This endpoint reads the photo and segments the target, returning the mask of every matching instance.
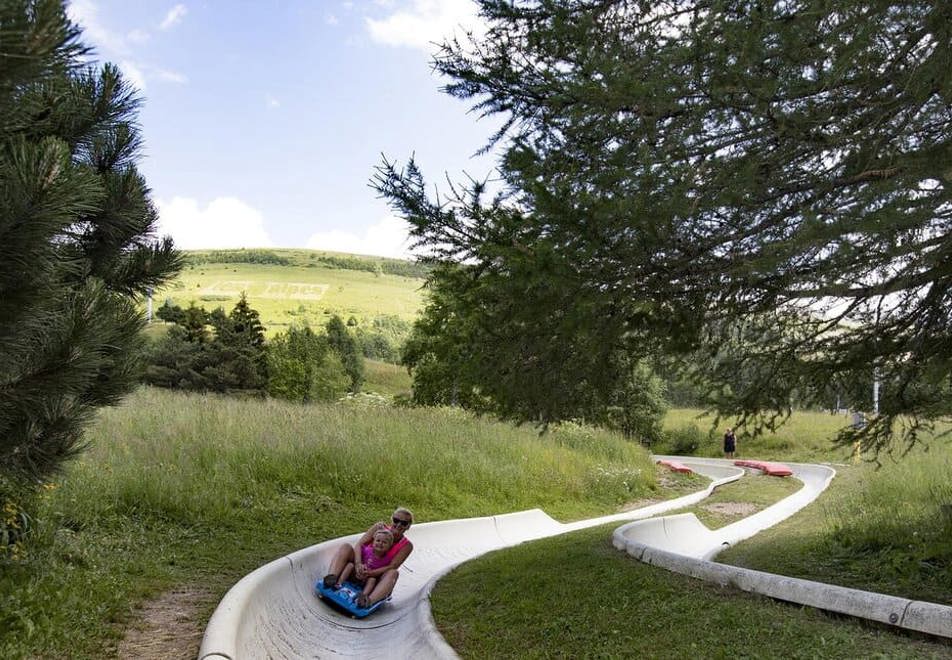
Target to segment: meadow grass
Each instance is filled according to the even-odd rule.
[[[462,657],[807,657],[951,657],[949,641],[930,640],[708,584],[642,564],[610,547],[611,526],[562,538],[539,541],[473,560],[440,581],[432,599],[439,628]],[[941,603],[952,603],[952,513],[948,512],[952,501],[952,447],[939,439],[897,461],[883,454],[882,463],[836,464],[838,475],[820,499],[780,525],[762,532],[718,556],[719,561],[777,573]],[[847,457],[831,441],[843,420],[819,413],[795,413],[788,428],[742,443],[741,456],[785,460],[837,461]],[[799,488],[799,481],[750,475],[691,508],[710,528],[733,522],[738,517],[709,511],[717,503],[749,503],[757,511]],[[670,429],[692,422],[699,411],[671,411],[665,425]],[[708,456],[720,455],[719,432],[697,451]]]
[[[698,519],[710,529],[716,529],[730,524],[755,513],[794,493],[803,487],[803,483],[793,477],[781,478],[754,473],[750,473],[741,479],[718,487],[713,494],[706,498],[700,503],[671,513],[694,513]]]
[[[851,450],[845,447],[835,447],[832,442],[838,431],[850,424],[849,417],[841,414],[836,415],[820,412],[798,411],[791,416],[788,421],[775,431],[755,437],[741,430],[738,435],[736,458],[756,458],[764,460],[786,460],[804,462],[825,461],[842,462],[850,460]],[[715,416],[698,409],[683,408],[670,410],[664,418],[663,427],[668,432],[685,427],[696,427],[700,440],[696,455],[708,457],[722,457],[722,437],[727,426],[735,427],[734,420],[725,418],[717,421]],[[667,453],[672,449],[668,443],[663,442],[652,449],[658,453]]]
[[[613,548],[610,540],[613,524],[497,551],[463,565],[439,581],[432,596],[432,608],[439,630],[462,658],[907,658],[945,658],[952,650],[948,645],[913,638],[842,618],[700,581],[644,564]]]
[[[899,461],[885,460],[880,467],[870,464],[837,467],[838,473],[828,490],[812,505],[796,516],[727,551],[720,559],[728,563],[916,599],[952,604],[952,484],[952,448],[947,444],[934,444],[929,451],[916,451]]]
[[[376,393],[389,397],[404,395],[409,396],[412,392],[412,380],[406,367],[389,363],[365,358],[364,362],[365,370],[365,381],[362,387],[363,391]]]
[[[411,322],[417,317],[423,304],[422,279],[388,274],[333,268],[305,260],[295,259],[290,265],[234,263],[203,263],[187,265],[176,279],[153,294],[154,310],[169,300],[185,308],[192,302],[210,311],[220,306],[229,312],[244,291],[252,307],[258,311],[270,337],[292,324],[308,322],[313,328],[323,326],[334,313],[346,321],[352,316],[359,322],[368,322],[378,315],[394,315]]]
[[[119,408],[104,410],[88,434],[92,448],[71,464],[36,506],[36,531],[23,561],[0,563],[0,657],[100,657],[112,655],[137,602],[179,585],[202,585],[212,593],[200,617],[208,617],[216,601],[236,579],[268,560],[314,543],[362,529],[400,503],[410,507],[421,521],[490,514],[539,507],[562,521],[614,512],[634,502],[671,496],[698,484],[664,472],[661,480],[644,449],[613,434],[567,423],[542,436],[532,427],[516,428],[451,409],[404,409],[379,404],[371,397],[333,405],[304,406],[269,400],[242,400],[142,388]],[[609,527],[566,538],[539,542],[468,564],[440,587],[437,613],[437,621],[464,656],[628,656],[633,648],[653,657],[696,655],[780,655],[770,639],[811,641],[793,651],[812,657],[845,657],[848,643],[863,652],[881,643],[888,657],[929,657],[937,647],[703,584],[638,564],[608,546]],[[950,497],[948,445],[877,471],[870,463],[844,469],[820,503],[730,551],[729,560],[760,568],[937,600],[948,591],[949,528],[934,524]],[[768,458],[822,456],[822,444],[796,416],[803,429],[782,442],[770,437],[741,444],[741,454],[793,442]],[[717,496],[763,506],[785,494],[740,487]],[[485,620],[498,626],[473,636]],[[705,629],[693,632],[691,620],[701,620]]]
[[[38,522],[25,559],[0,565],[0,657],[103,657],[111,654],[135,603],[176,585],[202,585],[220,597],[231,583],[260,564],[307,545],[363,529],[401,504],[412,508],[420,521],[481,515],[539,507],[564,520],[613,512],[631,500],[658,496],[656,469],[643,449],[615,435],[569,424],[541,437],[536,430],[491,422],[453,409],[403,409],[356,402],[305,406],[270,400],[242,400],[141,389],[119,408],[103,410],[88,434],[91,448],[70,466],[34,510]]]

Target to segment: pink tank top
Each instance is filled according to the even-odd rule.
[[[373,542],[366,544],[361,547],[363,565],[372,570],[377,569],[389,565],[397,554],[409,541],[405,536],[398,541],[394,543],[384,556],[378,557],[373,550]]]

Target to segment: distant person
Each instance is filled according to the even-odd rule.
[[[344,572],[348,565],[352,565],[352,574],[358,582],[365,585],[365,591],[358,599],[358,607],[369,607],[386,598],[391,594],[398,578],[398,569],[412,552],[413,548],[412,542],[403,535],[413,523],[413,515],[407,508],[399,507],[393,512],[390,523],[379,522],[370,527],[357,541],[354,545],[342,544],[337,548],[328,573],[323,579],[324,587],[328,589],[337,588],[346,578]],[[370,553],[376,555],[373,550],[377,533],[382,530],[388,531],[393,541],[383,556],[369,561],[365,559],[365,546],[370,546]],[[368,590],[366,586],[371,577],[376,583]]]
[[[725,458],[733,459],[736,451],[736,436],[733,429],[729,427],[726,430],[723,440]]]

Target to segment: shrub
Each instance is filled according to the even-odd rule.
[[[669,453],[677,455],[693,455],[700,447],[706,436],[695,424],[688,424],[671,430],[664,433]]]
[[[359,392],[364,379],[364,370],[363,357],[358,346],[357,342],[347,329],[340,316],[334,315],[327,323],[325,327],[329,347],[337,354],[350,380],[350,391],[354,393]]]

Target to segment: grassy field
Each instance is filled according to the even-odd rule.
[[[741,431],[737,435],[737,458],[758,458],[766,460],[785,460],[805,462],[824,461],[844,462],[851,460],[851,451],[847,448],[834,448],[830,442],[838,431],[850,423],[849,416],[815,412],[796,412],[789,421],[775,432],[758,437],[749,437]],[[722,437],[727,426],[734,426],[733,420],[723,419],[714,428],[715,417],[697,409],[673,409],[666,415],[663,426],[666,431],[687,427],[695,427],[701,439],[695,456],[722,457]],[[664,443],[654,449],[658,453],[666,453],[673,448]]]
[[[422,521],[541,507],[562,521],[614,512],[634,503],[674,496],[697,484],[657,469],[641,447],[608,433],[568,424],[548,434],[474,418],[455,409],[395,409],[369,397],[327,406],[197,396],[143,388],[118,409],[103,410],[88,436],[92,447],[47,489],[36,509],[36,532],[23,560],[3,563],[0,575],[0,657],[109,657],[136,617],[136,604],[183,586],[206,591],[199,610],[190,615],[200,630],[218,599],[239,577],[266,561],[309,544],[362,529],[399,503],[411,507]],[[940,657],[951,649],[699,583],[643,565],[610,548],[608,528],[522,546],[466,565],[437,589],[436,620],[463,656],[578,657],[638,654],[652,657],[729,656],[857,657],[881,648],[886,657]],[[938,600],[948,593],[951,528],[936,523],[950,498],[948,446],[877,471],[869,463],[846,469],[823,499],[789,522],[730,551],[730,562]],[[789,439],[740,440],[744,456],[773,446],[771,459],[809,455],[835,459],[805,415]],[[711,502],[763,507],[787,494],[788,481],[751,482],[721,491]],[[407,385],[396,367],[374,365],[375,392]],[[673,410],[667,425],[680,424],[693,413]],[[714,511],[708,523],[723,524],[734,519]]]
[[[352,316],[359,322],[370,322],[375,316],[394,315],[406,321],[414,320],[423,304],[422,279],[383,272],[337,268],[321,260],[333,257],[377,263],[384,260],[303,250],[267,250],[288,263],[279,264],[230,262],[220,263],[201,262],[201,255],[212,253],[186,252],[189,262],[178,278],[166,287],[155,292],[153,298],[156,309],[167,300],[184,307],[193,302],[210,310],[220,306],[230,311],[244,291],[254,309],[258,310],[270,336],[292,324],[307,322],[313,327],[322,326],[332,314],[337,314],[346,321]]]
[[[401,366],[375,360],[365,359],[365,380],[362,391],[377,393],[389,398],[400,395],[410,395],[412,388],[412,380],[406,368]]]
[[[463,658],[881,658],[948,658],[952,647],[879,630],[855,622],[703,582],[641,563],[612,547],[610,537],[614,524],[495,552],[460,567],[438,583],[432,598],[433,615],[442,634]]]
[[[713,494],[698,504],[684,509],[671,512],[671,514],[693,512],[699,520],[711,529],[716,529],[730,524],[755,513],[792,494],[802,487],[802,483],[795,479],[789,478],[784,479],[763,475],[751,474],[742,479],[717,488]]]
[[[753,568],[776,571],[788,575],[952,605],[952,479],[952,448],[946,444],[933,447],[929,452],[917,451],[900,461],[886,461],[879,470],[870,465],[837,466],[838,475],[818,502],[797,516],[727,551],[721,559],[726,562]]]
[[[613,435],[570,425],[542,438],[535,430],[484,421],[452,409],[402,409],[354,402],[323,406],[196,396],[144,388],[118,408],[103,411],[88,436],[92,446],[46,492],[35,513],[37,534],[21,561],[3,563],[0,575],[0,658],[108,657],[134,615],[135,603],[180,585],[204,587],[211,593],[197,619],[206,620],[215,602],[234,581],[258,565],[293,550],[364,528],[399,504],[411,507],[420,521],[480,515],[539,507],[564,520],[612,512],[635,499],[665,497],[656,480],[656,470],[644,450]]]
[[[466,564],[439,583],[434,594],[434,612],[439,628],[463,657],[651,657],[952,658],[950,642],[929,640],[711,585],[641,564],[609,546],[610,527],[501,551]],[[788,460],[833,461],[839,473],[829,489],[814,503],[789,520],[726,551],[718,560],[757,569],[912,598],[952,604],[952,480],[952,448],[947,441],[934,442],[929,451],[915,450],[901,461],[882,456],[882,463],[842,464],[848,453],[831,447],[830,439],[844,420],[822,414],[796,413],[789,427],[766,437],[741,439],[741,456]],[[734,522],[741,504],[748,504],[747,515],[781,498],[796,487],[795,481],[758,477],[729,486],[692,509],[711,528]],[[664,426],[671,429],[693,422],[707,430],[711,420],[695,421],[698,411],[679,410],[670,412]],[[716,430],[696,453],[713,457],[720,454],[720,433]]]

